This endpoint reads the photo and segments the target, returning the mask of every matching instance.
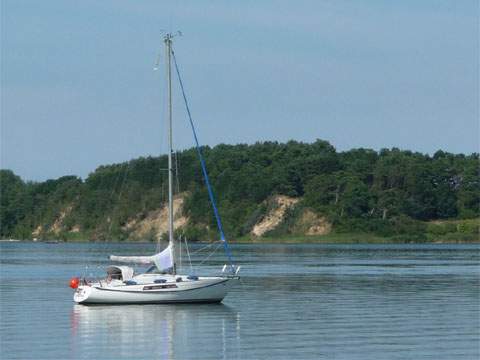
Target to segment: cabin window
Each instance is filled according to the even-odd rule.
[[[175,284],[165,284],[161,285],[153,285],[145,286],[144,285],[143,290],[153,290],[169,288],[177,288],[177,285]]]

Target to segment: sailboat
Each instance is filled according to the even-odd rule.
[[[92,282],[75,277],[70,280],[70,286],[75,290],[73,298],[77,304],[118,304],[185,303],[221,302],[235,282],[239,280],[238,272],[241,268],[235,265],[226,239],[201,150],[192,119],[180,74],[172,46],[172,40],[175,34],[167,33],[164,38],[167,68],[169,146],[168,159],[168,232],[169,242],[167,247],[161,251],[151,256],[121,256],[111,255],[110,260],[119,263],[138,264],[150,267],[144,272],[136,274],[133,267],[126,265],[111,265],[107,267],[105,279]],[[175,246],[173,216],[173,172],[172,155],[173,151],[172,120],[172,57],[174,63],[194,137],[202,171],[217,224],[221,240],[228,259],[228,264],[225,264],[219,276],[200,276],[189,274],[178,274]]]

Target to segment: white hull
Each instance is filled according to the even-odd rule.
[[[149,281],[134,285],[116,284],[109,285],[104,282],[95,283],[87,285],[80,285],[74,295],[74,301],[80,304],[120,304],[183,303],[214,302],[221,302],[227,294],[229,290],[238,277],[201,277],[197,280],[176,282],[173,276],[170,280],[164,283],[156,283]]]

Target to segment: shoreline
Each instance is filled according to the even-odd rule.
[[[463,239],[446,236],[440,237],[428,237],[420,240],[414,235],[404,235],[400,237],[383,237],[376,235],[364,233],[334,233],[332,234],[316,236],[297,235],[274,237],[260,237],[246,236],[234,239],[228,239],[229,244],[329,244],[426,244],[480,244],[480,235],[466,236]],[[40,239],[36,240],[26,239],[0,239],[0,243],[13,243],[22,242],[51,244],[68,243],[135,243],[142,244],[155,243],[155,241],[135,240],[110,240],[102,241],[98,240],[78,239],[73,240],[53,239]],[[190,241],[191,244],[207,244],[211,242],[194,241]]]

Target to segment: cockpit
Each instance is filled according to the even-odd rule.
[[[109,266],[106,270],[109,279],[114,280],[127,281],[132,279],[133,277],[134,272],[133,268],[126,266]]]

